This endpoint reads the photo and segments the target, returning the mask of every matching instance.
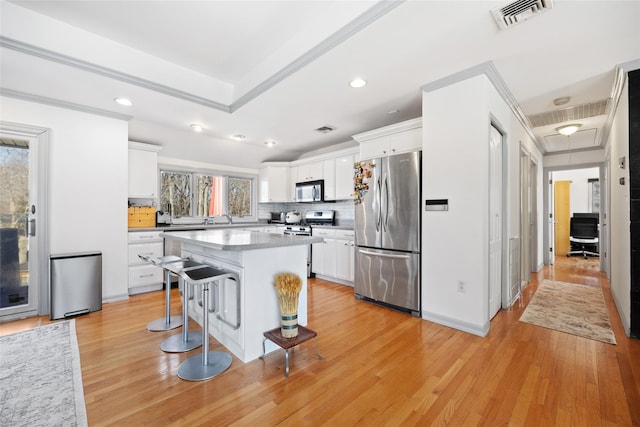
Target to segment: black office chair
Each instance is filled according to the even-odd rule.
[[[582,255],[585,259],[589,256],[599,256],[598,224],[599,220],[597,217],[575,216],[570,219],[570,250],[566,255],[568,257],[574,255]]]

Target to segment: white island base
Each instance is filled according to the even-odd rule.
[[[212,336],[229,350],[239,359],[245,363],[256,359],[263,354],[263,333],[280,325],[280,315],[278,299],[274,284],[275,274],[287,272],[297,274],[302,281],[302,289],[299,296],[298,315],[298,324],[307,326],[307,280],[306,276],[307,248],[305,242],[293,245],[243,250],[222,250],[210,247],[197,241],[188,241],[180,239],[182,243],[182,255],[218,268],[236,273],[240,279],[240,327],[236,330],[219,320],[215,313],[209,313],[209,331]],[[222,316],[230,323],[235,323],[237,306],[235,292],[237,284],[232,280],[228,279],[221,283],[219,307]],[[202,308],[197,302],[201,291],[197,285],[194,292],[195,298],[188,302],[188,314],[202,326]],[[280,348],[267,340],[266,347],[267,353]]]

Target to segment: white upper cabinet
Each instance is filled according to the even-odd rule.
[[[153,145],[134,142],[129,142],[128,159],[128,196],[131,198],[156,198],[158,191],[158,153],[161,149],[161,147]]]
[[[296,184],[297,180],[298,166],[291,166],[289,169],[289,185],[288,189],[289,197],[288,201],[291,202],[295,202],[296,200]]]
[[[316,162],[298,165],[297,170],[297,182],[302,182],[319,180],[324,179],[324,165],[323,161],[316,161]]]
[[[341,200],[353,198],[354,185],[353,184],[355,155],[350,154],[348,155],[344,155],[334,159],[335,163],[335,200]]]
[[[417,118],[353,136],[354,139],[360,143],[360,158],[364,160],[369,159],[388,156],[422,149],[422,118]]]
[[[336,164],[335,159],[328,159],[323,161],[324,192],[324,200],[336,200]]]
[[[272,202],[286,202],[290,201],[289,179],[289,169],[288,165],[280,165],[276,164],[268,165],[263,163],[263,164],[259,170],[259,202],[263,203]]]

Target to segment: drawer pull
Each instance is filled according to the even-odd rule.
[[[149,274],[143,275],[139,275],[139,278],[149,277],[153,277],[153,273]]]

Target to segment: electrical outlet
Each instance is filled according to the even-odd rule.
[[[461,293],[465,293],[466,291],[466,286],[464,282],[462,281],[458,281],[457,284],[457,291]]]

